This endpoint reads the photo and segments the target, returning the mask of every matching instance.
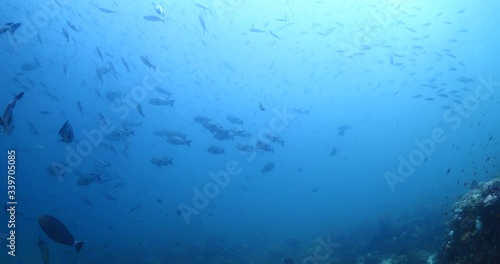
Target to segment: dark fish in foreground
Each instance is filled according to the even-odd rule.
[[[263,174],[269,172],[273,170],[275,166],[274,163],[270,162],[266,164],[262,167],[261,172]]]
[[[8,103],[0,120],[0,124],[3,128],[3,134],[8,136],[9,134],[10,136],[14,128],[13,111],[14,107],[15,109],[16,102],[22,98],[24,94],[24,92],[22,92],[15,96],[13,100]]]
[[[72,142],[74,138],[74,134],[72,126],[69,123],[69,121],[66,121],[60,129],[58,133],[61,137],[63,142],[70,143]]]
[[[49,261],[49,250],[47,245],[45,241],[41,240],[40,235],[39,238],[38,245],[39,247],[41,252],[42,258],[45,264],[47,264]]]
[[[161,17],[153,16],[144,16],[143,18],[148,21],[157,22],[161,21],[162,22],[164,23],[165,19],[159,18]]]
[[[42,215],[38,217],[38,222],[43,231],[45,232],[48,237],[58,243],[70,246],[74,246],[77,252],[79,252],[85,243],[85,241],[76,241],[73,235],[70,233],[65,225],[55,217],[48,215]]]
[[[283,263],[286,264],[294,264],[293,260],[288,258],[284,259],[282,259]]]
[[[16,30],[21,26],[21,23],[6,23],[0,27],[0,35],[6,32],[9,32],[12,36]]]

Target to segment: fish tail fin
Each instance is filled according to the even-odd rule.
[[[192,141],[191,140],[187,140],[186,143],[189,147],[190,145],[190,144]]]
[[[87,241],[76,241],[74,246],[77,252],[78,253],[79,253],[81,249],[86,242]]]

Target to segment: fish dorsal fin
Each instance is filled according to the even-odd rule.
[[[79,253],[81,249],[86,242],[87,241],[75,241],[75,245],[74,246],[77,252],[78,253]]]

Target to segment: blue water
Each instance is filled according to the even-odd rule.
[[[377,252],[379,260],[420,248],[431,255],[439,251],[449,208],[474,180],[481,181],[497,176],[500,88],[497,29],[498,5],[483,1],[398,1],[283,1],[209,0],[158,3],[164,10],[164,16],[148,1],[8,1],[2,4],[0,25],[10,22],[23,24],[12,34],[7,31],[0,35],[0,107],[7,106],[19,92],[25,93],[11,112],[16,124],[12,134],[0,137],[2,162],[8,163],[7,150],[15,150],[16,257],[7,256],[6,239],[2,237],[0,263],[44,263],[37,245],[39,236],[49,245],[51,263],[279,263],[285,257],[300,263],[312,256],[321,239],[334,243],[324,261],[343,263]],[[51,241],[36,222],[39,215],[55,215],[78,240],[88,241],[78,255],[73,248]],[[215,139],[214,134],[193,120],[197,116],[206,116],[227,131],[237,126],[252,134],[252,138]],[[171,144],[153,133],[161,128],[186,134],[191,146]],[[73,126],[74,140],[70,143],[63,142],[57,132],[67,120]],[[99,174],[103,177],[85,186],[77,183],[82,176]],[[172,165],[159,167],[150,162],[154,158],[173,158]],[[150,104],[151,99],[161,97],[176,101],[171,106]],[[0,182],[2,203],[7,204],[7,175]],[[0,233],[9,233],[7,214],[1,218]],[[256,149],[257,140],[272,145],[273,152]],[[226,154],[216,155],[206,151],[211,145],[223,148]],[[248,144],[255,151],[248,153],[237,151],[237,144]],[[241,125],[229,122],[226,117],[233,114],[245,122]],[[57,164],[65,169],[65,174],[48,173]],[[268,140],[269,132],[283,140],[284,145]],[[275,165],[271,172],[260,172],[270,161]],[[146,66],[140,56],[146,56],[155,69]],[[97,70],[111,71],[98,77]],[[112,129],[122,133],[113,139]],[[144,16],[155,16],[156,21],[148,21]],[[219,175],[219,183],[210,175]]]

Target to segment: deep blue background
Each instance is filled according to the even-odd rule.
[[[436,212],[431,222],[444,223],[448,203],[467,190],[462,183],[487,179],[499,174],[495,164],[498,147],[496,136],[499,130],[498,112],[499,92],[494,89],[488,99],[480,101],[457,128],[446,116],[458,117],[457,113],[446,112],[449,107],[459,107],[480,83],[478,77],[499,81],[497,6],[490,1],[415,1],[407,2],[373,1],[233,1],[227,0],[171,2],[162,3],[166,14],[164,23],[147,21],[142,16],[157,15],[149,1],[59,1],[60,5],[53,1],[5,1],[0,10],[0,23],[19,22],[23,24],[12,37],[7,33],[0,36],[0,106],[6,105],[18,92],[26,92],[14,109],[15,127],[13,135],[0,138],[2,162],[6,162],[8,148],[17,151],[17,197],[18,201],[17,254],[25,263],[42,263],[37,244],[39,234],[49,245],[52,263],[166,263],[167,255],[186,254],[203,262],[203,256],[188,253],[216,239],[221,252],[237,247],[253,254],[239,257],[272,264],[267,255],[275,250],[295,259],[310,254],[318,238],[333,234],[333,240],[348,248],[349,241],[335,240],[337,232],[359,232],[360,228],[368,228],[382,217],[418,217],[424,212]],[[74,170],[83,173],[93,173],[95,160],[109,160],[114,178],[108,183],[77,186],[77,174],[69,173],[58,179],[46,171],[52,162],[61,162],[86,139],[84,132],[99,128],[98,113],[104,114],[117,128],[124,121],[142,122],[134,131],[126,156],[122,141],[111,141],[117,154],[96,145]],[[259,152],[252,158],[237,152],[236,145],[244,139],[219,141],[192,119],[197,115],[207,116],[228,129],[234,126],[225,119],[229,113],[244,120],[243,128],[255,136],[269,128],[279,112],[293,113],[292,107],[309,111],[308,115],[296,114],[285,127],[274,132],[285,141],[284,147],[273,143],[274,153]],[[236,161],[241,169],[198,215],[191,215],[189,224],[176,214],[179,204],[193,205],[193,187],[200,190],[213,181],[208,173],[222,171],[230,161]],[[406,159],[417,147],[415,141],[430,138],[434,129],[442,129],[447,137],[415,172],[392,190],[385,177],[387,171],[397,173],[400,155]],[[76,238],[88,241],[78,256],[72,248],[49,241],[36,222],[37,215],[53,214],[66,224]],[[175,107],[151,105],[148,100],[163,94],[148,89],[140,99],[135,93],[150,76],[157,76],[158,86],[171,91]],[[177,130],[187,134],[192,146],[175,146],[152,134],[155,129]],[[63,143],[57,133],[66,119],[74,127],[76,141],[70,144]],[[108,92],[119,92],[135,101],[129,106],[105,99]],[[117,70],[116,78],[109,72],[100,83],[95,71],[99,67],[109,67],[110,62]],[[173,166],[158,168],[149,161],[154,157],[173,157]],[[303,252],[285,250],[288,239],[301,240]],[[223,146],[226,155],[213,155],[206,151],[210,145]],[[35,61],[35,56],[40,62],[40,69],[24,71],[21,65]],[[260,170],[268,161],[275,164],[274,170],[261,176]],[[140,56],[147,56],[156,68],[154,72],[141,62]],[[6,179],[0,181],[1,200],[6,201]],[[337,133],[340,125],[352,126],[343,137]],[[104,199],[104,191],[118,198],[116,202]],[[145,118],[136,111],[135,102],[141,103]],[[77,100],[81,101],[85,114],[81,115],[77,108]],[[121,61],[122,56],[131,67],[128,73]],[[40,131],[37,135],[30,131],[30,122]],[[131,214],[129,209],[140,204],[144,206]],[[104,61],[97,56],[96,46],[103,52]],[[12,261],[2,251],[0,261]],[[69,29],[67,21],[75,25],[79,32]],[[259,109],[260,101],[267,105],[266,112]],[[83,197],[94,203],[92,207],[82,202]],[[0,224],[0,232],[7,232],[6,224]],[[69,34],[69,43],[63,35],[63,27]],[[117,182],[126,184],[124,188],[114,188]],[[117,12],[106,14],[99,7]],[[334,147],[338,151],[334,157],[329,154]],[[204,21],[207,32],[203,30],[200,19]]]

